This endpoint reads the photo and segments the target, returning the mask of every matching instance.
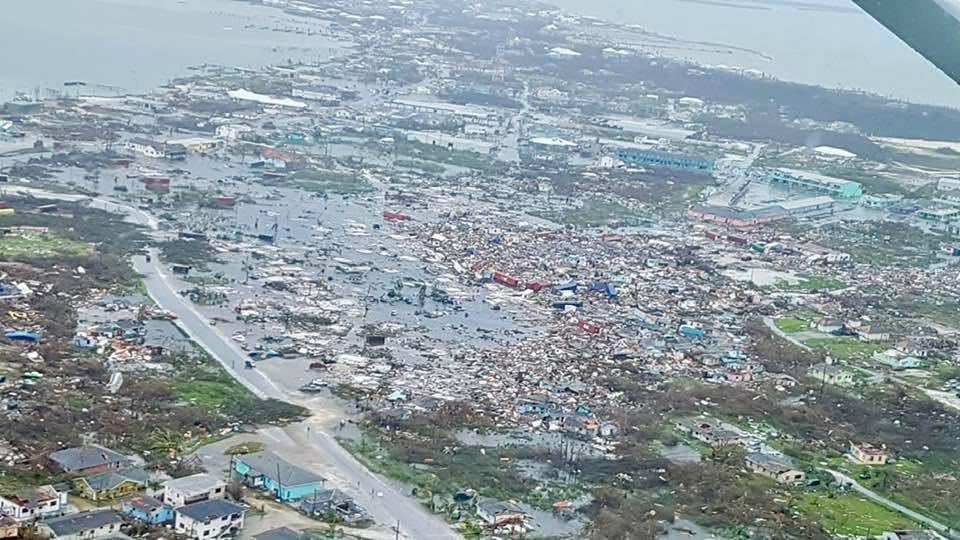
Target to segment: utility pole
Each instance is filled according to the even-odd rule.
[[[400,536],[400,522],[399,519],[395,528],[395,540],[399,540]]]

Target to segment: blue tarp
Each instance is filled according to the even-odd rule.
[[[689,337],[704,337],[705,333],[702,329],[695,327],[691,325],[681,325],[679,328],[679,333],[684,336]]]
[[[12,340],[27,341],[36,342],[40,340],[40,336],[34,333],[23,331],[12,331],[5,334],[5,338]]]
[[[617,297],[617,292],[614,285],[608,282],[593,282],[591,285],[591,291],[598,292],[602,292],[607,294],[608,298],[612,299]]]
[[[577,291],[577,283],[574,281],[570,281],[568,282],[557,285],[556,290],[561,291]]]

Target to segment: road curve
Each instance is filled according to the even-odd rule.
[[[847,475],[838,471],[822,468],[821,470],[825,471],[831,474],[837,482],[842,485],[847,486],[870,499],[888,508],[903,514],[942,533],[953,535],[955,531],[947,525],[912,510],[873,491],[865,487],[855,480]],[[951,536],[953,539],[957,536]]]
[[[267,428],[261,431],[276,440],[287,442],[301,450],[308,450],[318,459],[334,467],[351,484],[349,491],[378,523],[388,526],[400,525],[400,537],[416,540],[444,540],[461,538],[446,522],[430,513],[416,501],[406,497],[392,485],[370,471],[339,444],[334,438],[317,427],[304,432],[300,424],[285,428]],[[151,250],[151,261],[147,262],[144,256],[133,257],[134,268],[141,274],[150,297],[162,308],[177,316],[175,323],[222,365],[229,374],[260,398],[287,399],[286,393],[258,370],[243,368],[247,357],[232,340],[225,336],[214,326],[186,299],[177,293],[175,285],[159,263],[157,253]]]

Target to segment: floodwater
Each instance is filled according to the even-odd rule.
[[[197,306],[207,318],[216,320],[223,335],[241,334],[250,350],[260,345],[269,350],[290,342],[288,335],[298,330],[285,328],[279,321],[246,324],[237,320],[233,308],[240,297],[297,308],[303,307],[303,299],[289,291],[277,291],[263,286],[269,267],[284,266],[295,267],[296,280],[320,282],[329,292],[328,306],[336,306],[341,326],[354,329],[341,339],[331,332],[318,339],[328,341],[329,356],[358,351],[363,341],[356,331],[361,324],[386,323],[404,328],[396,338],[388,338],[387,347],[395,359],[412,365],[427,360],[454,361],[447,353],[434,354],[457,345],[488,347],[507,344],[539,331],[519,320],[524,315],[508,305],[494,310],[495,295],[483,287],[465,286],[442,261],[431,261],[412,256],[403,237],[388,223],[383,223],[382,210],[395,208],[380,195],[323,197],[295,190],[232,181],[233,177],[251,174],[243,165],[192,155],[186,160],[172,165],[190,171],[188,178],[171,173],[174,188],[167,197],[175,197],[185,184],[200,190],[220,190],[240,196],[241,202],[232,210],[193,210],[189,216],[179,215],[179,229],[205,232],[211,236],[235,238],[237,233],[244,235],[237,245],[277,250],[277,254],[259,262],[243,250],[217,254],[223,264],[210,264],[210,270],[226,276],[231,302],[223,306]],[[149,169],[161,174],[171,163],[155,162],[155,166],[103,171],[94,179],[71,167],[58,174],[55,180],[107,195],[116,195],[118,186],[130,197],[156,196],[146,190],[139,176]],[[306,356],[299,358],[271,359],[257,363],[273,381],[290,392],[322,374],[307,369],[312,360]],[[442,202],[429,209],[403,210],[420,217],[442,211]],[[274,245],[253,238],[257,234],[277,235]],[[248,279],[243,266],[253,264],[256,279]],[[193,289],[192,283],[180,282],[177,290]],[[287,264],[278,260],[282,254],[297,259]],[[421,284],[426,289],[422,305],[419,298]],[[401,298],[387,294],[392,290],[401,293]],[[442,300],[443,291],[453,300]]]
[[[545,0],[550,4],[571,12],[626,24],[640,25],[646,31],[672,37],[682,41],[660,47],[656,52],[709,65],[722,65],[759,70],[780,79],[834,88],[860,90],[917,102],[960,107],[960,88],[934,66],[848,0],[726,0],[722,2],[703,0],[597,0],[590,2],[579,0]]]
[[[189,75],[188,67],[206,63],[252,68],[287,62],[326,60],[345,46],[320,34],[324,29],[320,22],[288,15],[277,9],[229,0],[6,0],[0,22],[0,100],[9,99],[18,91],[33,96],[36,90],[41,97],[64,90],[79,89],[85,94],[147,93],[177,77]],[[64,88],[63,82],[84,81],[88,86]]]

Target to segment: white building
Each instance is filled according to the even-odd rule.
[[[253,129],[249,126],[241,124],[229,124],[216,127],[215,135],[219,138],[232,141],[240,139],[245,134],[253,132]]]
[[[123,147],[127,150],[138,153],[150,158],[159,159],[163,158],[170,159],[184,159],[186,156],[186,147],[181,145],[161,143],[138,137],[125,142]]]
[[[209,500],[223,499],[226,492],[226,483],[208,474],[201,473],[165,482],[162,498],[163,502],[174,508],[178,508],[186,505]]]
[[[244,527],[244,507],[222,499],[216,499],[194,503],[175,510],[175,531],[196,540],[209,540],[229,536],[233,536]]]
[[[18,521],[25,521],[62,515],[66,509],[68,500],[67,492],[59,492],[50,485],[34,488],[26,488],[12,493],[0,495],[0,514],[9,516]]]
[[[940,179],[937,186],[938,190],[943,191],[953,191],[960,190],[960,179],[954,178],[949,178],[945,177]]]

